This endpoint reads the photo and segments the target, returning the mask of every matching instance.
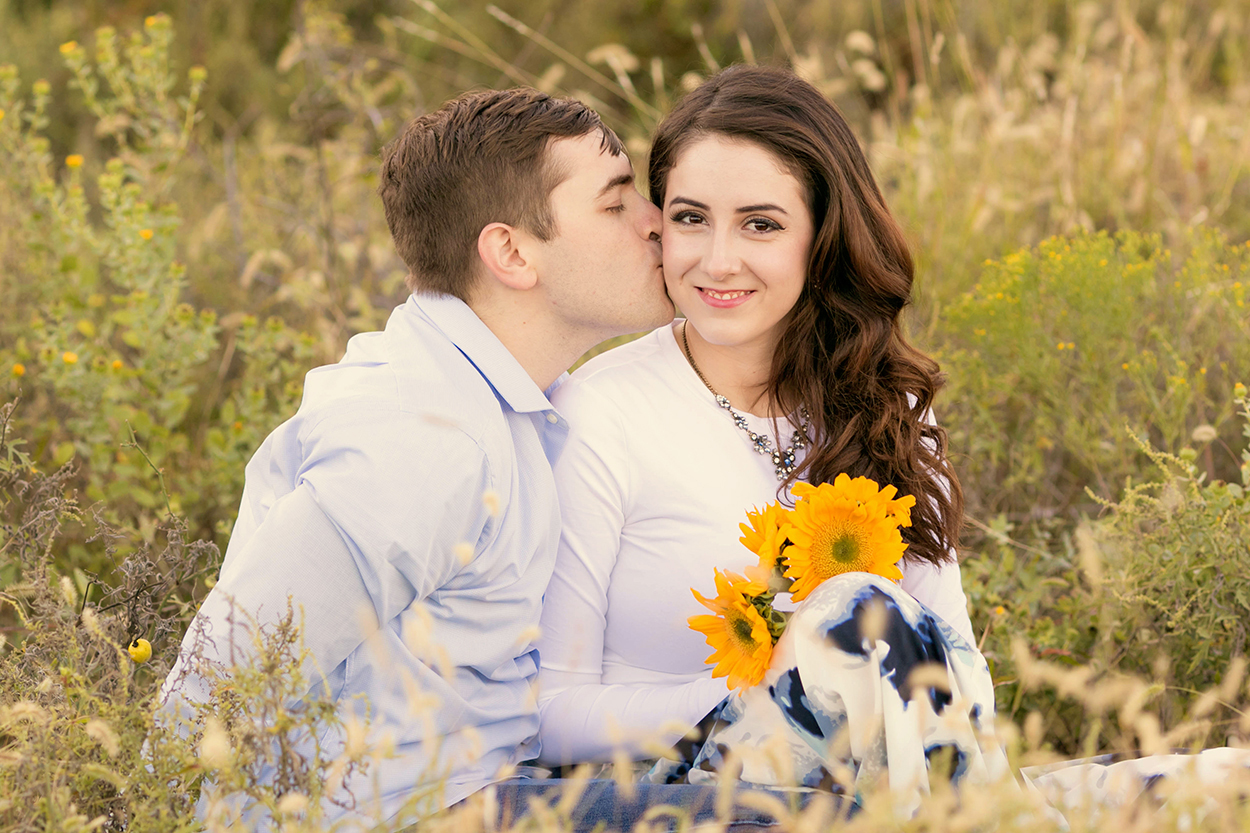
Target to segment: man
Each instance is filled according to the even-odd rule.
[[[208,701],[210,684],[197,658],[229,666],[252,653],[252,631],[281,621],[289,598],[300,613],[313,690],[334,698],[340,715],[370,720],[369,742],[394,752],[356,775],[323,805],[328,817],[392,818],[414,794],[428,793],[425,811],[456,803],[536,753],[535,652],[531,647],[560,529],[550,466],[567,436],[567,425],[545,396],[580,354],[610,336],[657,327],[673,317],[660,270],[659,211],[635,191],[631,164],[617,139],[585,105],[523,89],[467,94],[412,122],[384,152],[379,190],[396,248],[408,267],[412,297],[392,314],[384,331],[353,337],[341,362],[309,372],[300,411],[267,438],[248,465],[242,503],[218,581],[203,606],[163,691],[171,703]],[[352,747],[347,732],[321,738],[326,758]]]

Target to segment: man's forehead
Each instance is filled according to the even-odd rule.
[[[571,179],[584,180],[604,180],[595,189],[627,173],[632,177],[633,169],[631,161],[625,151],[614,155],[603,131],[594,130],[577,137],[561,137],[553,139],[548,147],[549,159],[561,183]]]

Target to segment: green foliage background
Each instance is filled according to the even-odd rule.
[[[1250,736],[1242,679],[1250,601],[1242,585],[1250,565],[1246,411],[1234,385],[1250,381],[1250,124],[1250,6],[1245,1],[997,4],[915,0],[833,3],[781,0],[600,5],[526,0],[479,7],[414,0],[248,4],[218,0],[153,4],[14,0],[0,7],[0,381],[6,408],[0,440],[0,635],[0,831],[149,811],[132,802],[141,781],[175,817],[206,770],[174,745],[152,773],[133,762],[154,731],[146,709],[227,541],[250,453],[298,405],[304,372],[339,356],[350,334],[380,327],[405,291],[374,190],[377,152],[407,119],[468,88],[526,83],[589,100],[624,137],[641,169],[651,128],[680,94],[717,66],[744,60],[789,63],[836,101],[860,135],[888,202],[911,238],[918,267],[911,335],[940,359],[950,381],[938,404],[969,504],[963,571],[974,623],[998,685],[1000,711],[1020,726],[1029,755],[1209,743]],[[154,641],[155,659],[132,668],[122,648],[138,636]],[[94,721],[105,721],[123,751],[109,752]],[[298,651],[289,640],[274,649],[294,669]],[[316,793],[316,766],[302,773],[305,794]],[[256,714],[273,707],[257,688]]]

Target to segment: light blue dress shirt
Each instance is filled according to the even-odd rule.
[[[542,596],[552,571],[559,532],[559,513],[551,470],[569,428],[517,361],[466,304],[455,298],[422,295],[395,309],[384,330],[352,337],[341,362],[309,372],[300,409],[268,437],[248,464],[242,503],[219,577],[183,643],[183,654],[165,684],[166,703],[207,699],[206,684],[186,660],[200,626],[207,628],[209,659],[245,658],[252,649],[247,614],[263,625],[282,619],[290,596],[302,621],[311,679],[337,701],[341,715],[369,715],[369,742],[393,748],[395,753],[349,783],[354,808],[326,807],[331,817],[392,816],[414,793],[428,794],[424,810],[450,805],[497,779],[500,769],[537,755],[536,652],[533,648]],[[344,736],[321,737],[328,758],[343,751]]]

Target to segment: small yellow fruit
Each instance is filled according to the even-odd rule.
[[[135,663],[143,663],[149,660],[152,654],[152,647],[148,640],[141,638],[136,638],[130,644],[127,649],[128,654]]]

